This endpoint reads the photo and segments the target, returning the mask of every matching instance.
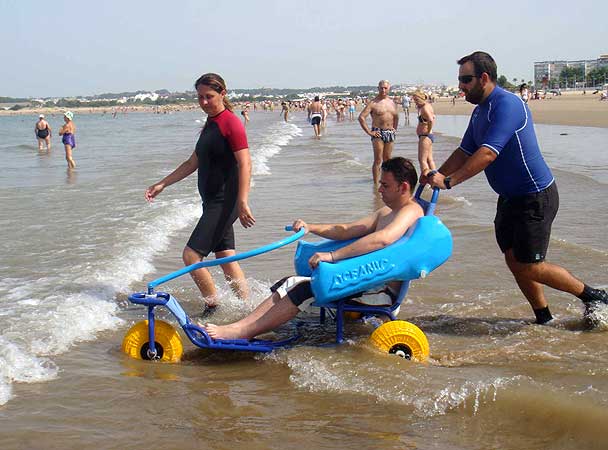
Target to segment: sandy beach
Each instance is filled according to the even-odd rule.
[[[543,100],[531,100],[529,104],[535,123],[563,125],[597,127],[608,128],[608,102],[599,100],[599,95],[577,93],[575,94],[565,94],[561,96],[549,96]],[[432,105],[437,115],[470,115],[474,106],[462,98],[458,99],[453,106],[451,99],[441,98]]]
[[[543,100],[531,100],[529,104],[535,123],[593,127],[599,127],[604,128],[608,127],[608,102],[599,100],[599,95],[576,93],[566,93],[561,96],[549,96]],[[456,104],[452,105],[452,100],[448,98],[440,98],[432,105],[437,115],[470,115],[474,106],[462,98],[457,99]],[[126,108],[127,112],[151,112],[166,113],[197,109],[197,105],[193,103],[192,105],[183,104],[177,105],[164,105],[157,109],[153,106],[130,106]],[[26,108],[16,111],[0,110],[0,116],[9,115],[31,115],[35,116],[39,114],[51,115],[61,115],[66,108],[50,108]],[[112,107],[72,108],[76,114],[112,114]],[[124,113],[124,108],[117,108],[118,115]]]

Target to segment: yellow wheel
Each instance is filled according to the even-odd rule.
[[[144,320],[137,323],[130,328],[122,342],[122,348],[123,352],[135,359],[149,360],[153,359],[168,362],[179,362],[183,353],[183,348],[180,336],[176,330],[168,323],[161,320],[155,320],[155,347],[158,354],[154,357],[149,352],[149,344],[148,321]]]
[[[376,329],[372,334],[370,339],[375,346],[381,350],[407,359],[414,359],[421,362],[425,361],[429,355],[429,346],[428,341],[424,333],[415,324],[400,320],[385,323]]]

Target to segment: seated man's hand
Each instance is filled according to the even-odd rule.
[[[314,254],[310,257],[310,258],[308,262],[310,267],[314,270],[318,265],[319,263],[323,261],[328,262],[334,262],[333,257],[331,252],[319,252]]]
[[[296,219],[298,220],[295,220],[292,226],[292,227],[295,233],[296,232],[300,231],[300,229],[304,228],[305,230],[305,234],[309,232],[309,228],[307,224],[307,223],[300,219]]]

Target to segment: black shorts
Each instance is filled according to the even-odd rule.
[[[293,304],[303,311],[307,309],[315,300],[311,286],[310,277],[296,276],[282,278],[270,288],[271,292],[276,292],[282,297],[287,296]],[[356,303],[371,306],[391,306],[397,299],[397,295],[391,291],[388,287],[376,291],[368,291],[354,294],[344,298],[344,300],[350,300]]]
[[[494,221],[496,238],[502,253],[512,248],[516,261],[523,263],[532,263],[544,261],[550,240],[552,222],[556,216],[559,206],[559,196],[556,183],[554,183],[540,192],[508,199],[502,196],[498,199],[496,216]]]
[[[189,240],[187,246],[199,253],[202,257],[206,257],[211,252],[215,253],[226,250],[235,250],[235,241],[233,224],[237,218],[237,209],[234,205],[230,205],[223,203],[207,203],[203,205],[203,214],[191,235]]]
[[[321,122],[321,116],[317,115],[315,115],[315,116],[311,118],[311,125],[319,125]]]

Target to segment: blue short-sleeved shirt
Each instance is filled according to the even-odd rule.
[[[474,109],[467,129],[460,144],[460,149],[470,156],[483,145],[497,154],[497,158],[484,170],[490,185],[495,192],[508,198],[542,191],[553,183],[554,178],[542,155],[537,141],[529,108],[519,97],[497,86],[485,100]]]

